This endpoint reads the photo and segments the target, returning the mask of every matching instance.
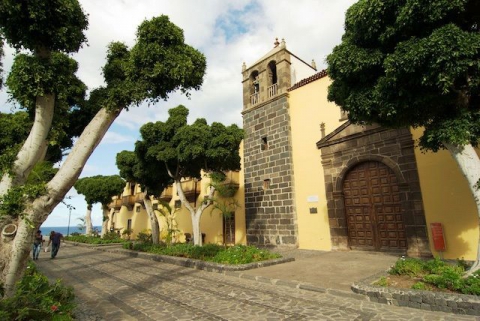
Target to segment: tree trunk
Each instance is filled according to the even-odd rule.
[[[87,207],[87,211],[85,217],[85,225],[86,229],[85,233],[87,236],[91,236],[93,231],[93,226],[91,218],[92,206],[90,203]]]
[[[37,97],[36,102],[35,118],[30,133],[17,155],[17,157],[12,167],[12,173],[5,172],[0,182],[0,196],[4,196],[12,186],[22,185],[26,180],[36,163],[44,159],[47,146],[47,137],[50,131],[54,112],[55,95],[54,94]]]
[[[11,222],[17,226],[17,231],[14,237],[6,237],[2,235],[1,246],[2,266],[3,268],[1,277],[5,285],[5,296],[9,297],[13,296],[15,292],[15,288],[14,286],[17,280],[21,279],[26,268],[30,251],[32,247],[34,228],[26,223],[25,220],[18,219],[13,222]]]
[[[191,216],[192,224],[192,234],[194,245],[203,246],[201,231],[200,226],[200,220],[203,213],[205,209],[209,207],[212,203],[211,198],[212,200],[215,189],[213,186],[210,186],[208,196],[208,200],[201,202],[197,209],[193,208],[190,204],[186,198],[182,188],[180,180],[176,179],[175,182],[176,190],[179,196],[182,203],[189,211]]]
[[[47,194],[39,197],[31,203],[27,204],[27,212],[24,218],[17,222],[19,230],[12,241],[0,243],[2,255],[0,258],[1,278],[0,283],[4,283],[6,296],[12,296],[15,290],[15,283],[19,281],[24,272],[32,242],[34,227],[39,226],[43,223],[54,208],[61,202],[78,178],[85,164],[92,153],[103,137],[110,126],[120,113],[121,109],[110,112],[102,108],[87,126],[75,144],[67,158],[51,181],[47,183]]]
[[[159,222],[152,205],[152,203],[149,197],[145,191],[143,200],[145,207],[146,211],[149,217],[151,225],[152,236],[152,240],[153,244],[159,244],[160,234]]]
[[[457,163],[462,173],[467,180],[468,184],[476,205],[477,211],[479,234],[480,232],[480,190],[476,186],[480,179],[480,160],[475,150],[472,145],[458,146],[446,143],[442,143],[449,151]],[[477,256],[475,262],[466,274],[466,276],[472,275],[476,271],[480,269],[480,233],[477,248]]]
[[[103,216],[102,223],[101,238],[103,238],[108,231],[109,215],[109,209],[108,205],[103,205],[102,203],[102,212]]]

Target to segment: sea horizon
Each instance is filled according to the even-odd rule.
[[[51,232],[52,231],[58,232],[64,235],[65,236],[75,233],[85,234],[85,230],[81,231],[78,227],[79,226],[42,226],[41,225],[40,230],[43,236],[48,236]],[[96,227],[100,232],[102,227],[100,226],[93,226],[94,230]]]

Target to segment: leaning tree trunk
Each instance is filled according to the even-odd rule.
[[[107,232],[108,231],[109,215],[109,208],[107,204],[103,205],[102,203],[102,210],[103,218],[102,223],[101,238],[103,238]]]
[[[86,229],[85,231],[85,235],[90,236],[92,235],[93,230],[93,226],[91,218],[92,206],[91,204],[88,204],[86,213],[85,218],[85,225]]]
[[[197,209],[193,208],[190,204],[186,198],[182,188],[180,180],[175,180],[175,184],[177,192],[183,205],[189,210],[191,216],[192,224],[192,234],[194,245],[202,246],[203,242],[200,227],[200,220],[203,213],[205,209],[209,207],[212,203],[211,199],[212,200],[215,189],[213,186],[209,186],[209,191],[207,201],[202,201]]]
[[[475,150],[472,145],[459,146],[446,143],[442,143],[449,151],[457,163],[462,173],[467,180],[468,184],[476,205],[478,220],[479,238],[478,243],[476,260],[472,266],[466,274],[466,276],[472,275],[476,271],[480,269],[480,190],[477,185],[480,179],[480,160]]]
[[[11,221],[7,226],[12,226],[10,224],[14,224],[16,227],[16,234],[7,236],[4,232],[5,224],[2,228],[2,233],[0,243],[1,267],[3,267],[2,271],[1,278],[5,285],[5,295],[11,297],[15,291],[14,286],[17,280],[21,278],[26,268],[33,238],[34,229],[22,219],[18,218],[15,220]],[[11,261],[9,268],[5,268],[7,263]]]
[[[43,223],[51,212],[62,200],[77,180],[88,159],[102,139],[108,129],[121,112],[121,109],[110,112],[102,107],[87,126],[79,137],[67,158],[51,181],[47,183],[47,193],[31,202],[28,202],[25,216],[14,223],[18,226],[17,234],[8,242],[2,242],[0,250],[2,255],[0,257],[0,283],[3,283],[5,288],[5,296],[10,297],[14,294],[16,281],[19,281],[25,270],[32,242],[33,232],[35,228]]]
[[[36,101],[35,118],[29,135],[18,153],[11,172],[5,172],[0,182],[0,196],[5,195],[12,186],[16,186],[24,184],[33,167],[40,161],[44,159],[47,148],[47,137],[50,131],[54,112],[55,95],[51,94],[49,95],[41,96],[37,97]]]
[[[149,197],[145,191],[143,200],[145,207],[147,213],[149,217],[151,225],[152,239],[153,244],[159,244],[160,237],[160,233],[159,222],[152,205],[152,203]]]
[[[2,233],[0,241],[0,260],[1,278],[0,282],[4,283],[6,297],[11,297],[15,292],[15,284],[23,275],[27,265],[29,254],[32,248],[34,233],[45,220],[49,213],[53,208],[46,202],[49,196],[41,196],[31,203],[25,212],[23,218],[18,218],[5,222],[2,227]],[[8,236],[3,233],[5,225],[12,224],[16,226],[16,234]]]

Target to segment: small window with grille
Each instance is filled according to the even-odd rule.
[[[268,140],[266,136],[264,137],[262,137],[261,140],[261,150],[263,151],[268,150]]]

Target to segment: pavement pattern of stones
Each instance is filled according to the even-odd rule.
[[[76,316],[79,321],[181,320],[354,320],[480,320],[480,318],[385,305],[357,299],[339,294],[335,295],[298,289],[240,278],[234,276],[182,267],[140,258],[129,257],[123,254],[98,251],[87,248],[69,245],[62,247],[56,259],[51,260],[45,252],[36,263],[40,270],[52,279],[61,278],[65,284],[74,286],[79,306]]]

